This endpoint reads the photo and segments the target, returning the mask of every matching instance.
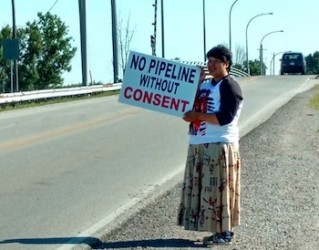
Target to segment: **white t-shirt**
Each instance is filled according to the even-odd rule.
[[[204,113],[210,114],[215,113],[219,121],[220,125],[216,125],[205,121],[196,121],[190,124],[189,136],[190,134],[189,143],[192,144],[216,143],[220,142],[229,143],[238,143],[239,139],[239,135],[238,120],[241,112],[243,101],[241,90],[237,81],[229,75],[216,83],[212,80],[206,80],[200,85],[194,105],[195,110]]]

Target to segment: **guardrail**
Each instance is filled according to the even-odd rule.
[[[231,75],[237,77],[246,77],[251,76],[248,73],[233,67],[232,67],[229,73]],[[177,61],[179,62],[191,65],[198,65],[204,67],[204,69],[206,73],[207,77],[209,75],[207,67],[206,62],[187,61]]]
[[[80,87],[67,88],[55,89],[40,90],[34,91],[19,92],[11,93],[4,93],[0,94],[0,104],[7,104],[20,102],[37,100],[54,98],[58,97],[75,96],[81,95],[92,94],[106,91],[119,90],[123,84],[119,83],[120,84],[113,84],[99,85]]]
[[[55,98],[59,97],[74,96],[85,95],[114,90],[118,90],[122,87],[122,83],[115,84],[111,84],[88,86],[82,87],[78,87],[55,89],[40,90],[34,91],[30,91],[10,93],[4,93],[0,94],[0,105],[11,104],[21,102],[39,100]],[[238,77],[245,77],[250,76],[246,72],[233,68],[232,68],[229,74]],[[205,62],[194,62],[178,61],[190,65],[199,65],[204,67],[206,72],[207,78],[211,77],[210,76]]]

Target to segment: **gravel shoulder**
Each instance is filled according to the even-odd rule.
[[[241,225],[235,229],[235,237],[231,245],[213,246],[213,249],[235,250],[242,249],[272,249],[313,250],[318,249],[319,240],[319,113],[308,106],[310,98],[318,92],[318,88],[296,95],[290,102],[280,109],[266,122],[243,137],[240,142],[240,149],[242,160],[242,170]],[[91,249],[193,249],[208,249],[196,241],[209,234],[186,231],[176,225],[176,216],[180,193],[180,183],[143,208],[128,220],[101,238],[99,243],[95,245],[91,244]]]

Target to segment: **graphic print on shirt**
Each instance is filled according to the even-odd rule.
[[[207,113],[212,113],[217,112],[216,107],[212,93],[213,89],[200,89],[199,92],[196,97],[194,105],[194,110],[198,112]],[[195,122],[190,123],[189,132],[189,134],[194,135],[199,135],[203,136],[206,135],[206,131],[207,123],[203,121],[197,120],[193,121]]]

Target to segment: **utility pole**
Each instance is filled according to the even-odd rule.
[[[263,46],[261,42],[260,44],[260,50],[259,48],[260,52],[260,75],[263,75]]]
[[[203,0],[203,40],[204,56],[204,63],[206,60],[206,25],[205,10],[205,0]]]
[[[82,85],[85,86],[87,85],[87,41],[86,22],[86,0],[80,0],[78,1],[79,9],[80,29],[81,45],[81,52],[82,70]]]
[[[165,48],[164,33],[164,6],[163,1],[165,0],[161,0],[161,26],[162,42],[162,58],[165,58]]]
[[[14,59],[13,62],[13,80],[11,89],[12,93],[15,86],[17,93],[19,90],[18,74],[18,70],[17,59]],[[14,0],[12,0],[12,40],[15,40],[16,38],[16,27],[15,10],[15,4]]]
[[[151,24],[154,26],[154,30],[153,35],[150,36],[150,40],[152,51],[152,55],[155,56],[156,56],[156,40],[157,24],[157,0],[155,0],[155,3],[153,4],[154,10],[154,22]]]
[[[118,83],[119,82],[119,78],[118,59],[118,41],[117,36],[118,38],[117,32],[118,34],[117,23],[116,4],[116,0],[111,0],[111,4],[112,20],[112,35],[113,53],[113,65],[114,79],[114,83]]]

